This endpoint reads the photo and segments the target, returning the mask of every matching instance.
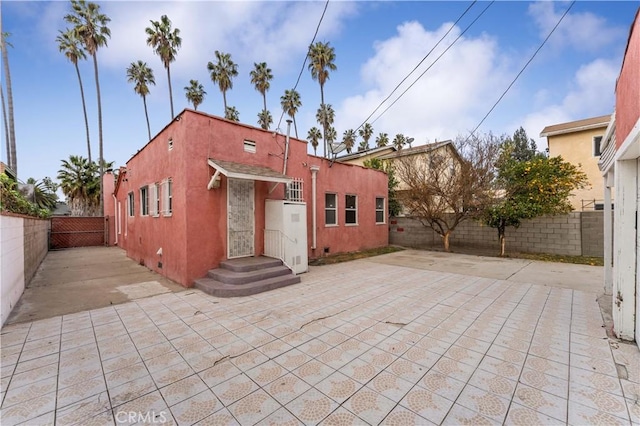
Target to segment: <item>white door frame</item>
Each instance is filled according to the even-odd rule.
[[[227,186],[227,258],[231,259],[234,258],[254,256],[255,252],[255,182],[252,180],[239,179],[229,178]],[[232,216],[231,207],[231,201],[232,187],[236,190],[235,183],[251,183],[251,193],[250,197],[251,203],[251,212],[250,216],[251,220],[251,230],[250,249],[240,254],[236,253],[233,249],[232,238],[231,220]]]

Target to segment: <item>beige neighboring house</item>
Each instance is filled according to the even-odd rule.
[[[601,146],[602,140],[611,119],[611,114],[548,126],[541,131],[540,137],[547,137],[550,157],[561,156],[564,160],[576,165],[580,165],[582,170],[586,173],[590,185],[583,189],[575,191],[570,199],[574,210],[578,211],[587,210],[601,210],[603,206],[603,196],[604,190],[602,176],[598,166],[601,153]]]
[[[396,148],[392,146],[388,145],[388,146],[377,147],[344,155],[337,158],[336,157],[336,161],[355,165],[364,166],[364,162],[373,158],[377,158],[381,156],[395,152]]]

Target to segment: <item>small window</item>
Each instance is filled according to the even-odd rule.
[[[299,178],[294,178],[293,181],[287,184],[287,190],[286,199],[290,201],[297,202],[304,202],[303,183],[303,179]]]
[[[325,193],[325,225],[337,225],[337,195],[333,193]]]
[[[148,186],[143,186],[145,187],[140,188],[140,200],[141,216],[148,216],[149,214],[149,193]]]
[[[168,150],[172,150],[173,148],[173,140],[174,139],[170,138],[168,140]]]
[[[385,199],[382,197],[376,197],[375,214],[375,215],[376,224],[384,224],[385,222]]]
[[[172,216],[172,180],[169,178],[162,183],[162,210],[164,216]]]
[[[256,153],[256,141],[244,140],[244,151],[247,152],[252,153]]]
[[[602,136],[595,136],[593,139],[593,156],[598,157],[601,155],[601,148]]]
[[[357,224],[357,195],[345,195],[345,224]]]
[[[134,193],[129,191],[127,200],[128,210],[128,216],[130,217],[134,217],[134,211],[135,213],[134,206]]]

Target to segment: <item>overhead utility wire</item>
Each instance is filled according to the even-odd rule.
[[[474,0],[460,16],[451,26],[447,31],[411,71],[403,78],[386,98],[382,101],[379,104],[364,121],[362,124],[355,129],[356,131],[362,127],[382,106],[398,89],[419,67],[435,49],[446,37],[455,27],[460,20],[464,17],[477,1],[478,0]]]
[[[474,134],[507,93],[527,67],[546,43],[558,27],[575,3],[577,1],[573,0],[564,13],[560,18],[556,24],[543,41],[531,57],[512,81],[487,113],[469,135],[467,138],[467,140],[474,135]]]
[[[411,85],[406,89],[381,113],[370,123],[372,124],[385,114],[396,102],[420,80],[429,69],[431,69],[446,52],[452,47],[486,11],[495,1],[491,1],[473,21],[469,24],[449,46],[435,59],[433,63],[429,65]]]
[[[310,47],[314,43],[316,38],[319,31],[320,26],[323,20],[329,4],[329,0],[327,0],[325,4],[324,9],[321,16],[315,31],[314,35],[310,44]],[[296,82],[292,90],[296,89],[298,85],[305,68],[308,57],[308,51],[306,52],[302,66],[301,70],[299,74]],[[276,128],[279,128],[283,118],[285,111],[283,110],[277,126]]]

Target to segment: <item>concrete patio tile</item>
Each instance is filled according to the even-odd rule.
[[[199,393],[190,395],[187,399],[173,405],[170,408],[171,413],[177,424],[183,424],[190,425],[202,420],[223,408],[222,404],[210,390],[207,389]]]
[[[221,402],[227,407],[258,389],[258,386],[247,376],[243,373],[235,376],[210,388]]]
[[[548,416],[519,404],[512,402],[503,425],[513,426],[518,425],[537,425],[554,426],[565,425],[565,422]]]
[[[338,403],[341,404],[362,388],[362,384],[347,376],[340,372],[336,371],[318,383],[314,387]]]
[[[289,373],[271,382],[263,388],[266,392],[284,406],[300,395],[311,389],[311,385],[294,375]]]
[[[334,411],[318,424],[324,426],[340,426],[345,425],[360,426],[366,423],[361,419],[346,409],[341,407]]]
[[[364,387],[359,390],[341,405],[343,407],[356,415],[361,419],[370,424],[379,424],[396,405],[397,401],[392,400],[379,393],[374,391],[370,388]]]
[[[506,416],[511,399],[504,398],[495,393],[490,392],[467,384],[457,399],[456,403],[478,413],[484,417],[489,418],[498,423],[502,423]]]
[[[554,395],[561,398],[565,398],[568,394],[569,388],[569,381],[552,375],[545,374],[539,371],[528,368],[524,368],[520,377],[519,382],[523,384],[531,387]]]
[[[497,425],[501,425],[502,423],[481,415],[481,414],[459,404],[454,404],[444,420],[438,424],[447,425],[459,425],[463,424],[472,425],[485,425],[490,426]]]
[[[609,425],[630,425],[630,420],[627,416],[623,417],[617,417],[606,412],[596,410],[590,407],[578,403],[574,401],[569,401],[568,412],[568,424],[573,425],[598,424]]]
[[[532,387],[519,383],[514,394],[513,401],[557,420],[566,422],[567,418],[567,399],[559,397]]]
[[[56,424],[88,424],[95,419],[98,424],[105,424],[105,422],[100,420],[106,418],[112,420],[110,411],[111,407],[107,393],[103,392],[89,397],[67,406],[56,409]]]
[[[56,396],[56,392],[54,391],[43,395],[26,399],[21,398],[21,402],[8,406],[3,406],[0,412],[3,425],[13,425],[29,421],[44,414],[50,413],[55,411]]]
[[[259,424],[264,418],[270,415],[282,407],[278,402],[263,390],[260,389],[250,394],[228,407],[227,407],[240,424],[247,425]]]
[[[454,402],[430,391],[420,386],[414,386],[400,402],[399,405],[413,412],[435,424],[440,424],[446,416]]]
[[[569,400],[594,409],[599,411],[608,413],[614,416],[623,418],[628,416],[626,404],[623,397],[597,389],[585,386],[572,382],[569,387]]]
[[[156,390],[157,388],[151,376],[147,373],[141,377],[132,380],[114,387],[109,387],[109,394],[112,407],[115,407],[126,403],[141,396],[143,396]]]
[[[57,399],[56,408],[59,409],[75,403],[92,396],[104,394],[107,390],[104,376],[100,375],[99,376],[79,382],[67,387],[62,387],[58,383]]]
[[[285,408],[295,416],[300,421],[306,425],[317,424],[338,408],[338,404],[330,398],[319,391],[312,388],[302,394],[290,402],[285,405]]]

